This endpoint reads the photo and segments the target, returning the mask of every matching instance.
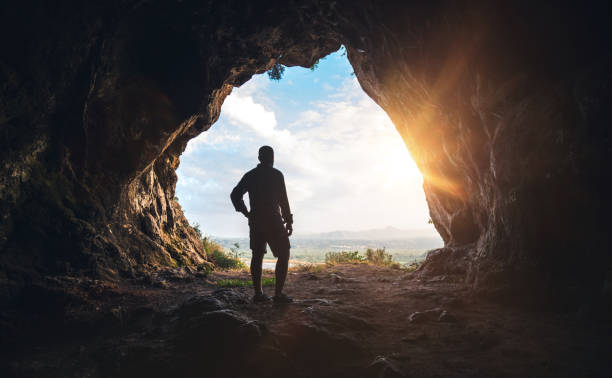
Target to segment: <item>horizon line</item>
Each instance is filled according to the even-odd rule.
[[[306,232],[294,233],[291,237],[303,237],[314,236],[324,234],[329,234],[338,232],[359,233],[375,231],[381,231],[387,229],[393,229],[399,231],[403,231],[407,232],[414,231],[425,231],[432,234],[430,236],[436,236],[441,237],[435,229],[427,228],[411,228],[407,229],[399,228],[392,226],[385,226],[387,227],[364,229],[355,230],[341,229],[343,230],[338,229],[330,231],[312,232]],[[207,234],[202,236],[209,237],[230,239],[239,238],[248,238],[248,232],[243,235],[225,235]]]

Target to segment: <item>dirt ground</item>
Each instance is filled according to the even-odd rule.
[[[123,285],[73,282],[74,295],[82,301],[64,306],[62,332],[69,326],[71,334],[60,337],[48,329],[49,319],[32,329],[5,355],[9,376],[128,376],[141,365],[160,366],[158,374],[176,361],[192,361],[193,349],[213,339],[215,347],[205,354],[219,364],[200,376],[243,376],[287,376],[288,372],[296,376],[432,377],[595,377],[612,376],[611,345],[612,325],[605,317],[598,319],[582,310],[569,312],[529,310],[474,296],[468,288],[445,277],[423,281],[404,271],[363,264],[313,268],[294,268],[289,274],[285,291],[296,299],[293,304],[251,303],[251,288],[218,289],[217,281],[230,278],[249,279],[248,271],[214,272],[208,276],[176,275],[145,284],[134,282]],[[193,371],[186,368],[175,372],[175,376],[191,376]],[[228,361],[250,368],[228,370]],[[234,346],[251,339],[243,351]],[[271,295],[274,288],[266,286],[265,291]],[[195,338],[187,342],[183,332]],[[202,323],[212,325],[202,331]],[[206,336],[196,338],[199,331]]]
[[[563,314],[519,309],[487,302],[471,296],[467,287],[454,283],[446,283],[443,277],[427,282],[411,279],[411,275],[399,270],[363,265],[341,265],[325,269],[317,273],[291,272],[288,279],[287,291],[297,299],[296,303],[280,309],[273,304],[248,305],[243,309],[250,317],[264,322],[273,329],[284,330],[296,323],[310,324],[356,341],[365,348],[373,358],[382,357],[399,371],[409,376],[498,376],[520,377],[537,376],[612,376],[612,364],[610,360],[612,325],[603,321],[585,324],[577,313]],[[272,295],[272,287],[267,292]]]

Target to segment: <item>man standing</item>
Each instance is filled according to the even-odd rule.
[[[248,218],[250,231],[250,247],[252,251],[251,272],[255,294],[253,299],[255,303],[271,300],[263,292],[261,279],[263,258],[268,244],[277,260],[275,272],[276,280],[274,302],[289,303],[293,299],[282,293],[287,274],[290,251],[289,237],[292,233],[293,218],[290,209],[283,174],[273,167],[274,159],[274,153],[272,148],[268,146],[262,146],[259,150],[258,158],[260,162],[256,167],[245,174],[231,193],[231,198],[234,208]],[[250,212],[246,207],[242,197],[249,192]]]

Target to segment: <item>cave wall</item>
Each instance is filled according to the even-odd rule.
[[[364,34],[370,36],[348,50],[363,89],[387,111],[407,145],[424,176],[424,188],[433,222],[445,242],[445,248],[430,253],[421,273],[459,275],[477,287],[508,287],[525,295],[524,289],[548,295],[573,291],[580,296],[587,292],[596,297],[602,294],[602,282],[610,279],[610,238],[608,234],[610,205],[610,116],[605,104],[610,102],[610,72],[609,27],[604,15],[609,14],[609,4],[461,2],[434,2],[427,5],[419,4],[403,5],[385,3],[369,14]]]
[[[200,267],[207,262],[197,237],[174,200],[175,170],[188,140],[209,129],[218,116],[223,99],[237,86],[278,63],[307,66],[345,44],[361,87],[389,114],[425,177],[424,187],[433,222],[446,243],[444,248],[430,253],[422,274],[452,274],[478,286],[513,286],[536,283],[546,286],[601,288],[610,272],[609,242],[610,118],[604,108],[610,97],[607,6],[475,2],[277,1],[254,2],[236,1],[136,1],[85,3],[73,1],[2,4],[0,115],[2,150],[0,154],[0,269],[4,283],[24,282],[37,275],[79,273],[110,278],[136,275],[164,266]]]
[[[108,279],[141,276],[165,267],[201,268],[208,263],[197,234],[188,224],[174,195],[179,157],[189,140],[209,128],[219,116],[220,106],[233,87],[242,84],[254,74],[267,71],[281,55],[285,63],[311,65],[319,58],[339,49],[338,41],[310,30],[319,27],[316,18],[327,5],[305,4],[298,7],[275,1],[259,4],[242,1],[97,2],[60,1],[31,3],[7,2],[2,5],[2,47],[0,100],[2,131],[0,186],[0,252],[0,266],[3,294],[49,275],[82,274]]]

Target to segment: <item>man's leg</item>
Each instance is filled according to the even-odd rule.
[[[254,291],[256,296],[260,296],[263,294],[262,283],[262,264],[264,255],[263,251],[256,249],[252,249],[252,257],[251,261],[250,270],[252,278]]]
[[[275,294],[277,297],[281,296],[286,278],[288,270],[289,252],[289,248],[277,254],[278,258],[276,263],[275,272]]]
[[[250,270],[252,278],[255,295],[254,299],[256,302],[265,300],[265,296],[263,295],[262,280],[262,265],[264,256],[266,252],[266,241],[264,235],[254,229],[250,223],[250,247],[252,251],[252,255],[250,267]]]
[[[283,290],[287,274],[290,255],[290,244],[287,232],[284,226],[280,225],[283,227],[279,227],[279,231],[274,234],[269,240],[269,244],[274,256],[277,257],[275,272],[275,296],[274,298],[275,302],[284,303],[291,303],[293,299],[283,294]]]

